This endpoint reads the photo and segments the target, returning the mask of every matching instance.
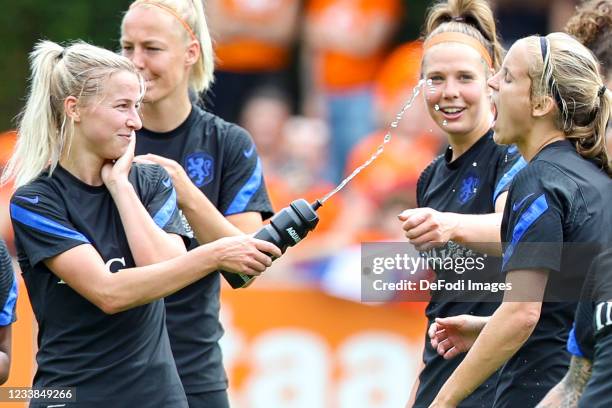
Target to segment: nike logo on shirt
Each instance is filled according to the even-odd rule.
[[[524,203],[530,196],[534,195],[534,193],[532,193],[526,196],[521,200],[513,205],[512,209],[513,211],[517,211]]]
[[[244,149],[243,153],[246,158],[250,158],[252,155],[254,151],[255,146],[252,144],[249,150]]]
[[[39,196],[32,197],[20,196],[15,196],[15,197],[26,201],[32,204],[38,204],[39,202]]]

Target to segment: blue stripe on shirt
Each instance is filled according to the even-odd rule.
[[[530,205],[521,215],[513,230],[512,239],[509,245],[503,255],[503,261],[502,268],[504,267],[512,255],[516,246],[528,228],[542,215],[548,210],[548,206],[545,195],[544,193],[536,199]]]
[[[12,203],[10,205],[10,210],[11,218],[25,225],[48,234],[71,239],[87,243],[91,243],[84,235],[76,231],[70,229],[56,222],[38,214]]]
[[[13,276],[13,283],[9,292],[8,298],[4,306],[0,312],[0,326],[6,326],[12,323],[15,319],[15,307],[18,293],[17,284],[17,280],[15,276]]]
[[[571,354],[575,356],[584,358],[584,354],[581,350],[576,338],[575,329],[575,324],[574,324],[569,334],[567,344],[567,349]]]
[[[243,212],[245,211],[249,202],[259,189],[262,183],[263,178],[261,161],[258,156],[255,169],[250,177],[236,195],[226,211],[225,211],[224,215],[230,215]]]
[[[173,187],[171,194],[163,205],[158,211],[153,218],[154,222],[161,228],[164,228],[171,218],[177,206],[176,197],[176,192]]]
[[[497,185],[494,192],[493,199],[493,204],[502,192],[510,183],[517,173],[525,167],[527,163],[521,156],[514,165],[510,169],[500,180]]]

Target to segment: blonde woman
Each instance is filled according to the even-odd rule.
[[[63,401],[67,407],[187,407],[186,397],[173,360],[166,328],[163,298],[220,268],[235,272],[259,275],[272,261],[259,250],[280,256],[278,249],[268,243],[243,236],[225,238],[186,254],[183,238],[185,234],[176,204],[176,195],[169,175],[158,165],[132,165],[135,133],[142,125],[137,111],[144,92],[144,80],[128,59],[85,43],[76,43],[66,47],[47,41],[38,43],[31,56],[32,74],[30,92],[19,126],[17,148],[3,177],[4,181],[15,176],[17,189],[11,200],[10,209],[19,261],[39,327],[37,369],[33,382],[33,387],[74,387],[74,402]],[[47,407],[49,403],[35,397],[29,405],[34,408]]]
[[[420,175],[417,185],[417,200],[419,208],[406,210],[400,217],[405,236],[430,258],[471,259],[467,262],[483,260],[483,267],[466,271],[434,265],[435,278],[451,282],[468,281],[491,282],[498,281],[501,262],[500,226],[502,212],[511,180],[525,164],[518,155],[515,147],[499,146],[494,141],[491,127],[494,117],[487,81],[499,67],[502,57],[502,49],[497,36],[494,16],[487,2],[482,0],[450,0],[437,2],[427,15],[421,76],[427,81],[423,91],[428,113],[448,139],[448,146],[443,154],[435,159]],[[462,358],[446,359],[436,353],[439,346],[434,335],[438,330],[436,318],[465,314],[477,316],[488,316],[496,309],[501,299],[501,293],[488,294],[464,291],[433,291],[426,311],[429,327],[425,340],[421,369],[408,405],[419,408],[428,406]],[[461,407],[481,407],[494,397],[495,377],[479,387]]]
[[[601,261],[594,265],[604,265],[600,270],[593,268],[583,287],[582,301],[578,303],[573,327],[569,335],[567,348],[571,355],[570,365],[566,374],[562,379],[546,396],[537,407],[550,408],[566,404],[568,408],[577,406],[578,402],[582,395],[591,377],[595,352],[596,334],[599,342],[598,350],[602,351],[607,348],[601,340],[608,341],[607,336],[599,336],[595,331],[601,331],[602,327],[594,327],[594,318],[596,314],[596,308],[594,291],[599,289],[593,284],[597,275],[608,277],[606,268],[611,258],[608,250],[608,257],[602,256]],[[612,0],[591,0],[582,4],[578,9],[576,14],[568,21],[565,30],[590,49],[599,60],[607,87],[612,86]],[[583,401],[586,407],[595,405],[594,401],[598,401],[605,405],[602,398],[608,397],[612,395],[607,388],[596,385],[608,383],[609,374],[605,369],[611,365],[602,362],[608,359],[599,354],[598,358],[599,362],[594,374],[597,378],[589,388],[588,397]],[[612,140],[612,135],[608,125],[607,138],[607,148],[609,153]]]
[[[262,226],[262,220],[270,216],[272,212],[263,177],[261,161],[250,135],[243,129],[203,110],[191,101],[190,96],[201,94],[209,88],[213,79],[214,59],[210,37],[201,1],[181,0],[138,0],[133,2],[123,19],[121,30],[121,42],[122,54],[131,60],[148,82],[141,109],[144,128],[137,131],[136,153],[143,159],[163,165],[172,177],[177,193],[178,203],[194,232],[196,239],[190,240],[189,249],[208,242],[218,236],[208,219],[210,214],[220,211],[235,227],[244,232],[254,232]],[[227,407],[227,379],[223,366],[219,340],[224,332],[219,320],[220,273],[213,273],[165,300],[168,328],[173,354],[191,407]]]
[[[455,346],[457,337],[464,341],[463,351],[471,346],[468,354],[443,387],[433,403],[433,407],[455,407],[496,370],[501,368],[493,407],[535,406],[567,371],[569,356],[565,346],[574,316],[576,304],[587,271],[598,250],[612,243],[612,215],[608,207],[612,194],[611,168],[605,147],[605,129],[611,113],[610,95],[600,75],[597,61],[591,52],[572,37],[561,32],[541,37],[527,37],[516,42],[509,51],[500,70],[490,81],[498,114],[494,127],[496,142],[504,144],[515,143],[529,165],[515,177],[509,192],[502,225],[502,239],[506,242],[502,270],[514,290],[506,293],[502,304],[489,319],[484,320],[465,315],[460,317],[470,329],[452,338],[443,334],[439,340],[445,344],[439,351],[442,355]]]

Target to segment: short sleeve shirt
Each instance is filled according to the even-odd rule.
[[[85,184],[61,167],[57,167],[50,176],[44,173],[31,182],[17,189],[11,200],[10,213],[15,233],[18,258],[39,328],[37,360],[38,367],[33,382],[34,387],[75,387],[77,391],[77,403],[67,403],[66,407],[150,407],[169,406],[186,407],[186,400],[172,356],[165,323],[163,299],[112,315],[106,314],[63,281],[46,266],[45,261],[80,245],[90,245],[94,247],[111,273],[135,266],[118,211],[110,194],[104,185],[96,187]],[[168,174],[160,166],[134,164],[129,175],[129,179],[144,206],[158,226],[168,233],[185,234],[176,204],[176,195]],[[37,408],[49,405],[35,400],[29,406]]]
[[[136,154],[156,154],[176,161],[182,165],[192,181],[225,216],[247,212],[259,212],[264,220],[273,214],[263,175],[262,164],[251,136],[242,128],[205,111],[194,105],[187,119],[173,131],[162,133],[142,129],[137,132]],[[187,393],[199,393],[227,388],[227,379],[223,368],[221,351],[218,342],[223,334],[223,329],[219,321],[220,295],[220,273],[213,273],[166,298],[167,323],[172,349],[183,385]],[[192,248],[199,244],[192,239]]]

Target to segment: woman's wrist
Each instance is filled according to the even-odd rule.
[[[119,198],[125,194],[129,194],[135,191],[132,185],[126,177],[125,180],[116,180],[110,181],[106,184],[107,188],[113,197],[113,199]]]

